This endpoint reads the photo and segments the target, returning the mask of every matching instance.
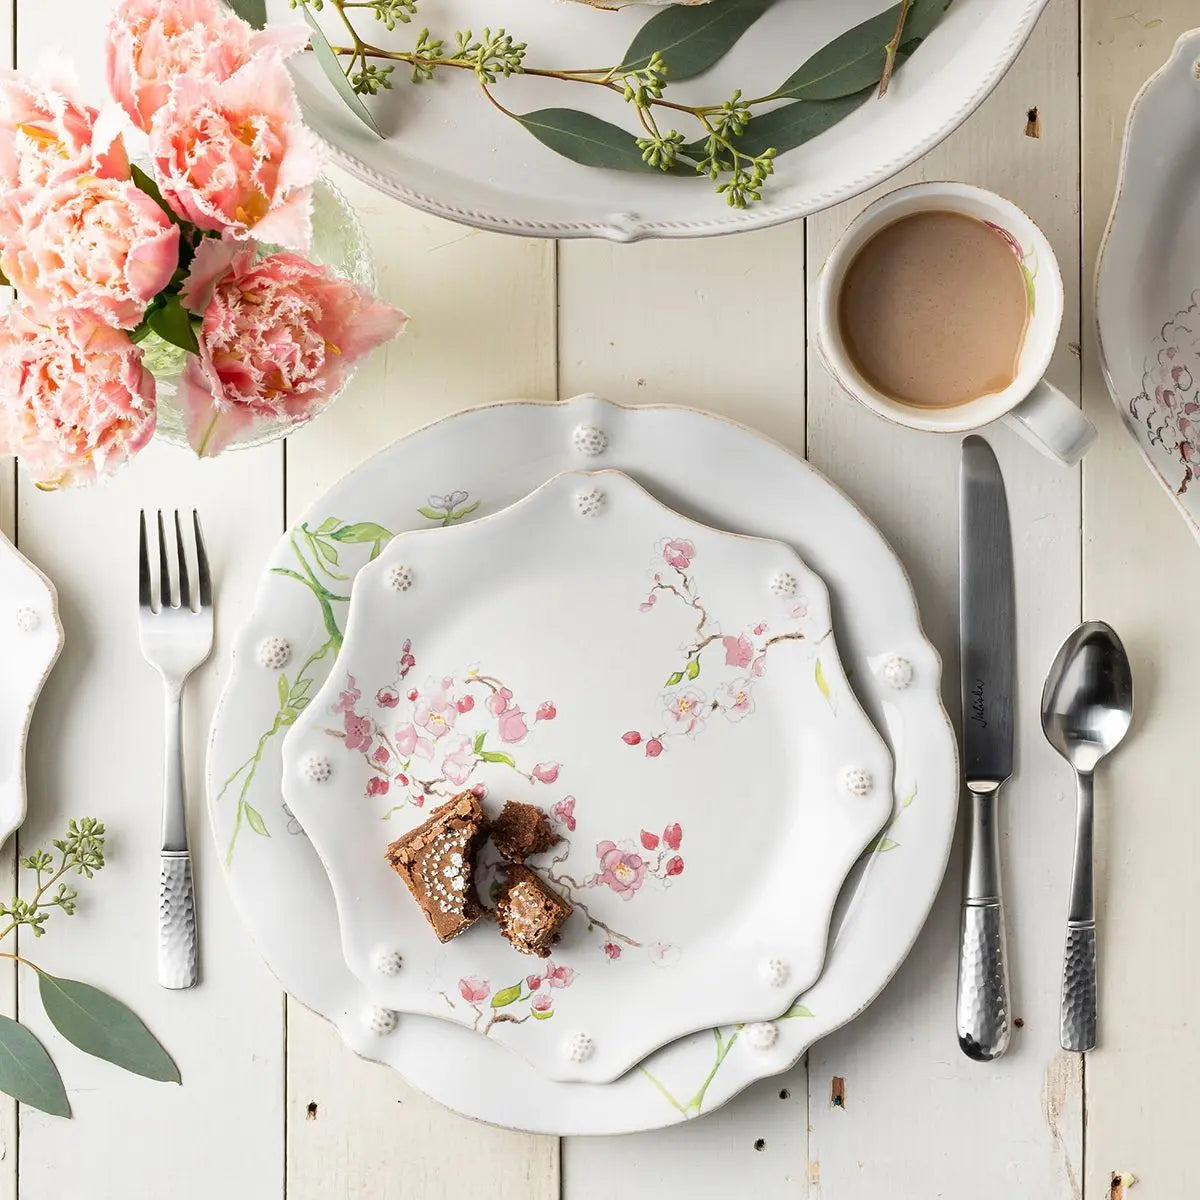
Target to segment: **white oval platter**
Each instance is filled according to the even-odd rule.
[[[769,226],[820,210],[872,187],[913,162],[953,131],[986,97],[1018,55],[1048,0],[955,0],[939,25],[895,77],[884,100],[872,99],[827,132],[780,156],[760,202],[742,210],[730,208],[707,181],[581,167],[542,146],[517,123],[489,106],[470,72],[443,72],[428,83],[412,86],[401,63],[394,88],[368,101],[386,137],[381,139],[347,109],[309,54],[293,60],[305,119],[348,171],[419,209],[476,227],[545,238],[599,236],[626,242],[647,237],[705,236]],[[636,5],[612,12],[562,0],[424,0],[415,20],[390,33],[360,10],[364,35],[383,48],[410,49],[422,25],[452,45],[454,30],[501,26],[531,47],[529,64],[564,66],[617,62],[652,10]],[[736,89],[769,93],[813,52],[843,32],[888,8],[887,0],[779,0],[706,76],[673,85],[670,93],[687,104],[720,103]],[[495,84],[497,95],[516,112],[561,106],[578,107],[619,123],[628,116],[597,88],[576,87],[567,96],[555,81],[513,77]],[[286,0],[267,0],[268,18],[283,25],[301,19]],[[329,5],[318,18],[334,42],[346,37]]]
[[[1110,391],[1128,429],[1193,530],[1200,537],[1200,417],[1200,29],[1181,36],[1169,61],[1143,87],[1130,110],[1115,202],[1097,266],[1097,320],[1101,360]]]
[[[36,701],[63,645],[63,632],[58,613],[57,594],[52,583],[0,533],[0,664],[4,664],[0,678],[0,845],[23,823],[27,809],[25,773],[25,751],[27,736]]]
[[[835,650],[827,589],[783,543],[715,530],[671,511],[621,472],[565,472],[497,514],[443,529],[402,532],[356,577],[342,647],[332,672],[283,742],[284,797],[324,861],[337,900],[346,962],[383,1007],[455,1021],[514,1050],[550,1079],[608,1083],[669,1041],[716,1024],[774,1019],[819,976],[832,910],[849,868],[892,811],[889,752],[851,692]],[[549,964],[514,949],[486,919],[443,946],[384,855],[387,845],[428,818],[428,809],[471,787],[493,817],[506,799],[539,805],[555,818],[562,841],[536,865],[539,875],[575,906]],[[449,904],[461,903],[468,873],[449,864],[438,881]],[[476,886],[485,900],[501,866],[484,848]],[[463,998],[462,979],[480,980],[489,1000]]]
[[[493,1123],[553,1134],[609,1134],[661,1127],[711,1111],[754,1081],[790,1068],[813,1041],[850,1020],[871,1002],[901,964],[928,914],[945,869],[957,812],[959,780],[955,737],[941,703],[939,658],[922,632],[908,576],[880,534],[850,501],[802,459],[751,430],[700,411],[662,407],[626,408],[583,395],[563,403],[510,402],[461,412],[410,435],[363,463],[319,500],[281,540],[266,566],[253,610],[235,641],[229,677],[214,718],[207,770],[210,818],[235,902],[269,966],[292,996],[334,1023],[350,1048],[400,1071],[410,1083],[453,1109]],[[348,580],[399,531],[448,525],[493,513],[521,498],[554,474],[583,466],[621,468],[675,510],[717,527],[777,539],[793,546],[829,587],[839,648],[859,698],[892,749],[895,784],[891,822],[853,871],[835,909],[825,967],[816,984],[775,1022],[720,1027],[673,1042],[611,1084],[561,1083],[546,1079],[505,1049],[446,1020],[395,1016],[375,1002],[342,958],[336,906],[322,863],[281,796],[283,734],[330,671],[344,628]],[[463,979],[462,998],[480,993]]]

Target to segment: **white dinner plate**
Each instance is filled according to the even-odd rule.
[[[832,910],[848,871],[892,811],[890,754],[851,691],[837,655],[826,588],[789,546],[716,530],[672,512],[622,472],[561,473],[515,504],[481,520],[399,534],[355,579],[342,648],[331,673],[285,738],[283,796],[325,863],[338,906],[346,962],[381,1005],[398,1013],[443,1017],[511,1048],[548,1078],[602,1083],[616,1079],[660,1046],[702,1028],[778,1017],[819,975]],[[563,839],[536,864],[538,874],[575,907],[547,964],[512,947],[487,920],[442,945],[385,855],[389,844],[428,819],[427,809],[473,787],[491,817],[509,800],[542,805]],[[426,900],[453,912],[473,885],[486,902],[501,865],[485,848],[475,881],[460,853],[435,862]]]
[[[36,701],[63,645],[63,632],[58,613],[57,595],[53,584],[0,533],[0,845],[22,824],[26,815],[25,760],[26,740]]]
[[[1130,111],[1115,202],[1097,267],[1097,319],[1102,363],[1113,399],[1148,462],[1196,533],[1200,537],[1200,351],[1200,29],[1181,36],[1168,63],[1143,86]]]
[[[332,1021],[356,1052],[392,1066],[433,1098],[470,1116],[513,1127],[558,1134],[607,1134],[660,1127],[713,1110],[751,1082],[791,1067],[815,1039],[845,1023],[871,1002],[902,962],[925,920],[943,875],[957,811],[958,769],[954,736],[940,700],[940,660],[922,632],[908,576],[877,530],[847,498],[799,457],[748,429],[699,411],[661,407],[625,408],[586,395],[563,403],[512,402],[461,412],[408,436],[362,464],[314,505],[271,554],[253,611],[235,641],[229,679],[214,718],[208,765],[210,815],[235,900],[266,960],[289,994]],[[376,1003],[343,961],[335,900],[320,859],[281,799],[281,737],[326,677],[343,638],[348,580],[399,531],[452,524],[501,510],[559,472],[581,467],[622,469],[674,509],[715,527],[777,539],[795,548],[829,588],[838,644],[856,693],[891,748],[895,766],[894,804],[889,824],[854,870],[837,903],[825,967],[817,983],[776,1021],[704,1031],[673,1042],[612,1084],[560,1083],[546,1078],[498,1045],[445,1020],[396,1016]]]
[[[293,61],[305,119],[349,172],[419,209],[477,227],[535,236],[599,236],[625,241],[646,237],[704,236],[767,226],[814,212],[867,190],[910,164],[952,132],[985,98],[1016,59],[1047,0],[954,0],[943,20],[896,76],[883,100],[872,99],[828,131],[778,158],[760,202],[741,210],[730,208],[708,180],[582,167],[542,146],[517,123],[487,104],[472,73],[444,69],[429,82],[413,86],[402,63],[392,88],[367,101],[387,137],[382,140],[349,111],[309,54]],[[654,10],[635,5],[613,12],[561,0],[424,0],[415,21],[389,32],[363,9],[355,10],[365,36],[384,48],[411,49],[422,25],[453,46],[455,30],[500,26],[530,46],[528,64],[561,68],[621,62],[626,47]],[[691,104],[722,103],[735,89],[762,94],[779,86],[808,56],[843,32],[888,8],[887,0],[779,0],[706,75],[670,86],[670,96]],[[564,106],[584,109],[615,123],[629,122],[631,116],[599,88],[565,87],[553,81],[517,77],[499,80],[493,89],[504,104],[519,112]],[[301,18],[286,0],[267,0],[272,22],[295,23]],[[345,32],[329,4],[318,18],[333,40],[345,42]]]

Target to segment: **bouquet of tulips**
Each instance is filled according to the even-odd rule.
[[[0,454],[16,454],[40,487],[86,484],[114,472],[147,444],[156,427],[156,385],[138,344],[152,333],[187,352],[178,392],[190,444],[202,456],[216,454],[257,421],[299,423],[317,414],[336,395],[353,363],[401,330],[407,316],[310,260],[311,190],[322,164],[315,141],[303,125],[285,59],[307,43],[292,30],[256,31],[218,0],[119,0],[105,39],[109,99],[101,110],[81,103],[68,73],[52,61],[31,76],[10,73],[0,79],[0,271],[17,292],[16,302],[0,326]],[[131,162],[127,146],[137,139],[145,146],[146,170]]]

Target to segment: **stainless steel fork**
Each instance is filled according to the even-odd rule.
[[[140,515],[139,561],[139,633],[143,656],[163,677],[166,696],[166,735],[158,932],[158,982],[167,989],[191,988],[197,981],[197,927],[187,829],[182,747],[182,691],[187,678],[210,655],[213,638],[213,611],[210,573],[198,515],[193,512],[198,609],[192,609],[189,563],[178,510],[174,513],[177,588],[173,591],[163,512],[158,511],[158,606],[155,602],[145,512]]]

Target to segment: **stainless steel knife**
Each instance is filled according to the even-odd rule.
[[[960,632],[964,767],[970,809],[961,921],[957,998],[957,1035],[961,1050],[975,1061],[989,1061],[1004,1053],[1009,1043],[1011,1019],[999,855],[998,806],[1000,787],[1012,775],[1015,635],[1012,544],[1005,487],[997,460],[987,441],[972,435],[963,441],[960,493]]]

